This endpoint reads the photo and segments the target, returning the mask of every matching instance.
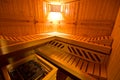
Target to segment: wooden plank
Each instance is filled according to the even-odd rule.
[[[69,55],[65,60],[66,63],[68,63],[72,57],[72,55]]]
[[[100,64],[97,64],[96,62],[94,69],[94,75],[99,76],[100,76]]]
[[[109,36],[104,36],[107,41],[109,38]]]
[[[29,36],[25,36],[27,39],[32,40],[34,39],[32,38],[28,35]]]
[[[86,58],[82,50],[80,48],[79,50],[82,55],[85,60]]]
[[[9,75],[8,71],[6,67],[2,67],[1,69],[3,73],[5,80],[11,80],[10,76]]]
[[[1,35],[1,39],[4,39],[3,35]]]
[[[29,35],[30,38],[35,39],[34,36],[35,35]]]
[[[100,76],[104,78],[107,78],[107,71],[106,73],[107,70],[105,64],[101,64],[101,72]]]
[[[10,40],[15,41],[14,38],[9,36]]]
[[[68,63],[69,64],[71,65],[72,64],[76,57],[74,56],[72,56],[72,57]]]
[[[88,67],[88,62],[86,61],[85,60],[81,69],[81,71],[86,72]]]
[[[17,37],[12,37],[16,40],[14,41],[22,41]]]
[[[10,39],[6,36],[4,36],[4,39],[9,41]]]
[[[62,58],[59,60],[64,61],[64,59],[70,54],[64,53]]]
[[[32,35],[30,35],[28,36],[27,37],[33,40],[34,39]]]
[[[104,37],[102,35],[101,40],[104,40]]]
[[[60,60],[64,58],[66,54],[64,53],[65,54],[61,53],[59,54],[62,54],[58,56],[59,61]]]
[[[61,54],[57,53],[53,53],[51,56],[52,59],[58,59]]]
[[[25,36],[21,37],[27,41],[31,40],[29,39]]]
[[[83,62],[80,58],[78,62],[76,65],[76,69],[79,70],[81,69]]]
[[[70,55],[65,53],[63,57],[62,56],[61,61],[63,61]]]
[[[93,74],[94,70],[94,63],[89,62],[88,66],[87,73],[92,74]]]
[[[21,41],[27,41],[25,40],[21,37],[16,37]]]
[[[75,57],[75,59],[72,64],[72,66],[76,67],[77,62],[78,64],[79,58],[77,57]]]
[[[100,37],[98,37],[97,40],[100,40]]]

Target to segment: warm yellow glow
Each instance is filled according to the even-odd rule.
[[[59,12],[50,12],[48,15],[48,20],[53,22],[57,22],[58,21],[63,20],[63,17],[61,13]]]
[[[69,34],[62,33],[58,32],[49,32],[51,33],[46,33],[47,35],[56,36],[68,36]]]
[[[61,3],[59,2],[50,2],[50,4],[57,5],[61,5]]]

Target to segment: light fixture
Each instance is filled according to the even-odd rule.
[[[63,20],[63,17],[61,13],[61,3],[57,2],[52,2],[49,4],[49,8],[48,21],[49,21],[55,24],[56,24],[60,21]]]

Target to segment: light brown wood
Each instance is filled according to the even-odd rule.
[[[88,66],[87,73],[92,74],[93,74],[94,68],[94,63],[89,63]]]
[[[94,69],[94,74],[98,76],[100,75],[100,64],[95,64]]]
[[[71,54],[66,53],[65,54],[63,50],[62,52],[54,48],[48,48],[48,46],[44,45],[42,46],[37,49],[36,49],[38,53],[36,53],[51,61],[57,65],[59,65],[59,67],[61,67],[69,72],[71,72],[72,69],[72,73],[70,73],[78,77],[76,74],[76,73],[77,72],[80,72],[78,73],[77,74],[81,75],[79,74],[83,73],[84,75],[84,73],[89,74],[95,76],[95,79],[99,78],[100,79],[106,79],[107,75],[106,77],[106,68],[104,64],[94,63],[92,63],[88,61],[81,59],[73,55],[71,57]],[[62,59],[59,57],[63,57],[64,59],[60,60]],[[64,57],[63,56],[66,54],[66,56]],[[55,59],[54,55],[55,56],[57,57]],[[79,78],[81,79],[80,76]],[[53,54],[54,56],[52,56]],[[75,71],[76,71],[75,73],[74,71]]]
[[[9,71],[13,68],[17,67],[19,65],[31,60],[34,60],[38,62],[41,66],[45,68],[46,66],[48,69],[52,69],[50,71],[42,80],[52,80],[50,79],[56,80],[57,68],[51,64],[41,57],[33,53],[33,54],[16,62],[14,62],[10,64],[8,64],[8,65],[3,67],[2,70],[4,74],[5,80],[11,80],[10,76],[8,72]]]
[[[86,61],[85,60],[82,66],[81,71],[86,72],[88,67],[87,68],[88,62]]]
[[[101,72],[101,74],[100,72],[101,77],[105,78],[107,76],[106,71],[106,65],[102,64],[104,65],[101,65],[101,69],[102,67]]]
[[[3,73],[5,80],[11,80],[11,79],[7,70],[6,71],[6,67],[2,67],[1,69]]]
[[[64,11],[63,11],[65,18],[66,23],[61,25],[58,29],[58,31],[66,33],[79,35],[95,37],[96,36],[104,36],[109,35],[110,37],[110,33],[111,34],[114,23],[114,21],[115,21],[119,6],[120,2],[119,0],[111,1],[113,0],[102,0],[98,1],[94,0],[84,0],[76,1],[74,0],[74,2],[64,4],[63,7],[64,5],[66,9],[62,9],[64,10],[68,9],[68,13],[67,13]],[[72,23],[70,24],[66,24],[67,23]],[[77,19],[76,17],[77,14]]]
[[[38,34],[56,31],[71,34],[58,39],[75,44],[78,44],[83,47],[96,50],[103,53],[108,54],[107,59],[110,53],[111,53],[109,64],[107,70],[108,68],[108,79],[119,79],[119,75],[120,73],[118,71],[120,70],[119,65],[119,49],[120,45],[119,38],[120,40],[119,31],[120,23],[119,25],[120,19],[120,10],[119,10],[120,4],[120,0],[98,0],[100,1],[94,0],[23,0],[25,1],[17,0],[0,0],[0,45],[1,55],[28,47],[39,44],[41,40],[45,39],[47,37],[35,35]],[[47,16],[49,12],[48,10],[49,6],[48,2],[50,2],[51,1],[61,1],[62,5],[62,14],[64,18],[64,20],[60,21],[60,23],[55,26],[51,23],[47,21]],[[56,55],[57,53],[53,56],[59,57],[59,60],[68,63],[69,65],[71,64],[76,67],[75,65],[76,65],[79,59],[75,59],[75,63],[73,55],[77,58],[79,54],[76,50],[77,47],[75,47],[72,50],[70,46],[71,51],[72,51],[70,56],[67,54],[62,54]],[[92,63],[88,63],[88,73],[98,75],[99,73],[98,68],[101,67],[96,64],[95,63],[95,72],[93,72],[94,70],[90,66],[94,67]],[[106,56],[102,56],[96,53],[94,53],[90,51],[91,54],[95,60],[99,62],[98,58],[93,54],[97,54],[98,57],[102,59],[100,60],[105,63],[107,62]],[[86,56],[87,54],[88,58],[92,60],[92,57],[89,55],[87,50],[86,49],[84,54],[81,50],[82,55],[87,58]],[[104,66],[103,69],[103,74],[100,75],[104,77],[107,75],[105,74],[104,73]],[[112,47],[112,53],[111,51],[111,46],[113,39],[114,41]],[[65,47],[64,50],[67,50],[67,47]],[[83,65],[86,65],[83,60]],[[85,68],[83,69],[83,72],[85,72]],[[115,20],[116,22],[114,27],[114,24]],[[47,41],[41,41],[43,42],[41,43],[45,42]],[[117,20],[116,21],[116,17],[117,15]],[[62,39],[65,38],[67,39]],[[112,35],[111,34],[112,31]]]
[[[120,76],[120,57],[119,59],[120,55],[120,34],[119,36],[120,32],[120,8],[119,6],[119,10],[118,14],[114,27],[113,31],[111,36],[112,36],[114,40],[112,46],[112,50],[109,62],[107,70],[108,72],[108,80],[119,80],[120,78],[119,74]]]

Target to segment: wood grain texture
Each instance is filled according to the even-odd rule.
[[[78,72],[77,74],[79,75],[78,79],[79,77],[80,79],[80,75],[84,75],[85,76],[85,74],[89,74],[93,76],[90,76],[95,78],[95,80],[97,80],[98,77],[100,80],[105,79],[107,78],[106,71],[106,66],[103,64],[90,62],[85,60],[78,57],[65,52],[61,50],[61,51],[55,48],[49,47],[49,49],[47,45],[44,45],[36,49],[36,53],[39,54],[39,55],[44,57],[57,65],[62,68],[66,70],[67,67],[67,71],[70,72],[77,77],[76,72]],[[85,77],[87,78],[88,78],[90,77]],[[66,55],[65,57],[63,56]],[[64,59],[61,58],[63,57]],[[84,80],[84,78],[82,79]],[[90,80],[92,80],[91,78]],[[82,73],[84,74],[81,74]]]
[[[58,30],[61,32],[66,33],[78,35],[93,37],[98,36],[106,36],[104,35],[110,36],[112,31],[113,27],[116,17],[120,3],[120,1],[118,0],[98,0],[100,1],[94,0],[83,0],[77,1],[73,0],[76,2],[67,3],[63,5],[66,9],[62,9],[65,11],[63,11],[64,17],[64,22],[67,22],[63,25],[62,23]],[[69,26],[72,25],[73,25],[73,27]],[[65,27],[60,27],[63,26]]]
[[[46,4],[45,6],[43,0],[23,0],[25,1],[17,0],[18,1],[14,0],[1,0],[0,3],[0,34],[8,36],[23,36],[35,34],[39,34],[41,33],[48,32],[52,31],[52,27],[49,27],[52,25],[45,23],[46,17],[44,16],[45,14],[45,12],[43,8],[44,7],[48,6]]]
[[[49,9],[48,2],[53,1],[60,1],[58,0],[45,0],[47,1],[39,0],[23,0],[25,1],[17,0],[1,0],[0,3],[0,34],[2,34],[9,35],[14,33],[18,36],[19,35],[21,36],[29,34],[39,34],[45,32],[49,32],[56,31],[70,34],[79,35],[90,37],[103,36],[110,36],[112,30],[116,17],[118,10],[118,9],[120,2],[119,0],[98,0],[100,1],[94,0],[61,0],[62,4],[62,12],[64,19],[64,20],[60,22],[60,24],[56,26],[56,30],[54,27],[54,24],[50,23],[47,22],[47,17]],[[26,27],[26,26],[30,26],[31,27]],[[23,25],[20,24],[23,23]],[[25,24],[30,24],[28,25]],[[16,24],[17,23],[19,24]],[[7,25],[4,25],[5,24]],[[21,27],[18,27],[19,26]]]
[[[108,68],[108,80],[119,80],[120,78],[120,34],[119,36],[120,32],[120,9],[119,7],[119,12],[117,17],[115,25],[111,36],[113,37],[114,41],[112,45],[112,50],[109,63]]]

